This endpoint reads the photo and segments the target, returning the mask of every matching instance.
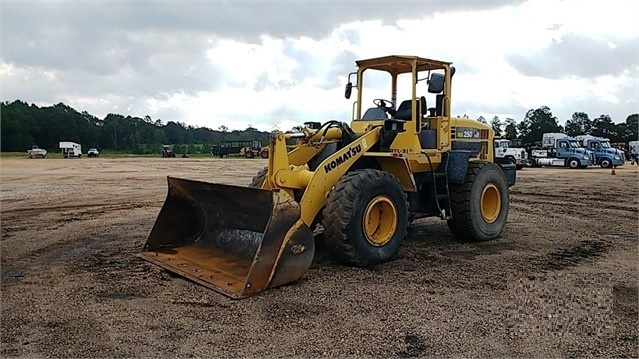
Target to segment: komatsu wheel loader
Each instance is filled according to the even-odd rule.
[[[477,121],[451,117],[452,78],[455,70],[451,63],[413,56],[388,56],[357,61],[357,71],[349,74],[345,92],[346,99],[357,89],[350,125],[336,120],[322,123],[307,122],[301,133],[274,132],[270,137],[268,167],[255,177],[250,188],[168,177],[168,195],[140,256],[158,265],[233,298],[243,298],[273,287],[296,281],[304,275],[313,260],[315,245],[312,229],[321,224],[326,245],[336,257],[351,265],[365,266],[391,260],[402,245],[410,222],[420,217],[437,216],[446,221],[453,235],[462,240],[481,241],[494,239],[502,233],[509,211],[509,186],[515,183],[515,164],[494,164],[493,129]],[[428,107],[425,94],[434,98],[432,107]],[[287,148],[287,140],[298,142],[294,149]],[[397,107],[398,89],[403,100]],[[390,85],[386,90],[380,89],[382,83]]]

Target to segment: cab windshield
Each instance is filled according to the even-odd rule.
[[[609,148],[611,147],[609,143],[610,142],[605,141],[601,141],[603,142],[600,142],[602,148]]]
[[[581,147],[577,141],[569,141],[570,147],[573,148],[579,148]]]

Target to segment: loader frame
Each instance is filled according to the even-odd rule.
[[[501,233],[508,214],[508,186],[515,182],[515,165],[494,165],[493,141],[494,132],[490,127],[475,120],[451,117],[451,82],[454,70],[450,63],[412,56],[388,56],[357,62],[356,82],[347,82],[345,97],[349,99],[353,88],[357,89],[351,124],[335,121],[320,123],[309,122],[297,133],[274,132],[270,135],[268,147],[268,167],[254,178],[250,188],[209,183],[168,177],[169,193],[140,257],[234,298],[242,298],[301,278],[311,265],[315,248],[313,231],[320,222],[324,228],[325,243],[338,258],[352,265],[365,266],[390,260],[402,246],[409,221],[420,217],[437,216],[445,220],[455,237],[472,240],[491,240]],[[363,114],[364,75],[373,71],[388,73],[391,79],[391,100],[378,99]],[[410,77],[411,97],[396,107],[399,75]],[[427,83],[427,92],[435,96],[435,107],[428,108],[425,96],[419,96],[418,84]]]

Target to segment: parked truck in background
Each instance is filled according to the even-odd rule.
[[[512,146],[511,140],[506,139],[496,138],[494,141],[494,153],[496,162],[505,161],[516,165],[516,169],[519,170],[525,166],[527,162],[527,154],[524,148],[516,147]]]
[[[161,151],[162,158],[175,158],[176,156],[175,152],[171,145],[163,145],[162,148],[162,153]]]
[[[639,141],[630,141],[628,145],[629,150],[628,151],[629,155],[629,159],[633,162],[639,164],[638,159],[639,161]]]
[[[63,157],[66,158],[74,157],[81,158],[82,154],[81,145],[73,142],[66,141],[62,141],[58,143],[61,150]]]
[[[28,156],[30,158],[45,158],[47,153],[48,152],[44,149],[40,149],[37,145],[33,145],[31,150],[27,150]]]
[[[261,141],[257,140],[251,140],[247,141],[220,141],[211,147],[210,151],[212,156],[216,156],[221,158],[225,158],[229,155],[241,155],[247,158],[250,158],[258,156],[262,157],[261,151],[263,147]],[[268,157],[268,149],[265,153],[266,157]]]
[[[611,147],[609,139],[588,135],[580,135],[575,137],[581,146],[586,149],[593,152],[594,156],[593,164],[601,166],[603,168],[608,168],[620,166],[625,163],[625,156],[624,151]]]
[[[540,146],[534,146],[529,148],[529,165],[534,166],[551,166],[568,167],[573,169],[580,168],[585,168],[594,163],[594,153],[582,147],[577,140],[562,133],[546,133],[542,135],[542,141]]]
[[[240,150],[240,155],[246,158],[256,158],[254,157],[268,158],[268,146],[263,146],[260,140],[254,140],[256,141],[251,141],[251,145],[242,147]]]

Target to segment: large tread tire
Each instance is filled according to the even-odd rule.
[[[449,184],[452,218],[446,222],[455,237],[460,240],[477,242],[491,240],[499,237],[506,223],[509,210],[509,192],[507,182],[504,174],[497,164],[486,162],[471,162],[468,166],[466,177],[463,184]],[[500,195],[500,211],[495,220],[490,223],[483,218],[481,211],[481,197],[485,187],[490,184],[494,185]]]
[[[268,170],[268,168],[264,168],[257,173],[257,175],[252,178],[252,181],[249,185],[250,188],[258,188],[258,189],[262,188],[262,186],[265,180]]]
[[[349,264],[362,267],[388,261],[393,258],[402,246],[407,233],[408,219],[408,204],[406,200],[406,195],[399,181],[391,174],[383,171],[372,169],[364,169],[350,172],[341,177],[329,194],[324,208],[322,212],[325,242],[333,254],[341,260]],[[366,209],[370,203],[381,196],[385,196],[394,205],[396,216],[394,231],[386,242],[380,245],[373,245],[367,238],[364,232],[364,217]]]

